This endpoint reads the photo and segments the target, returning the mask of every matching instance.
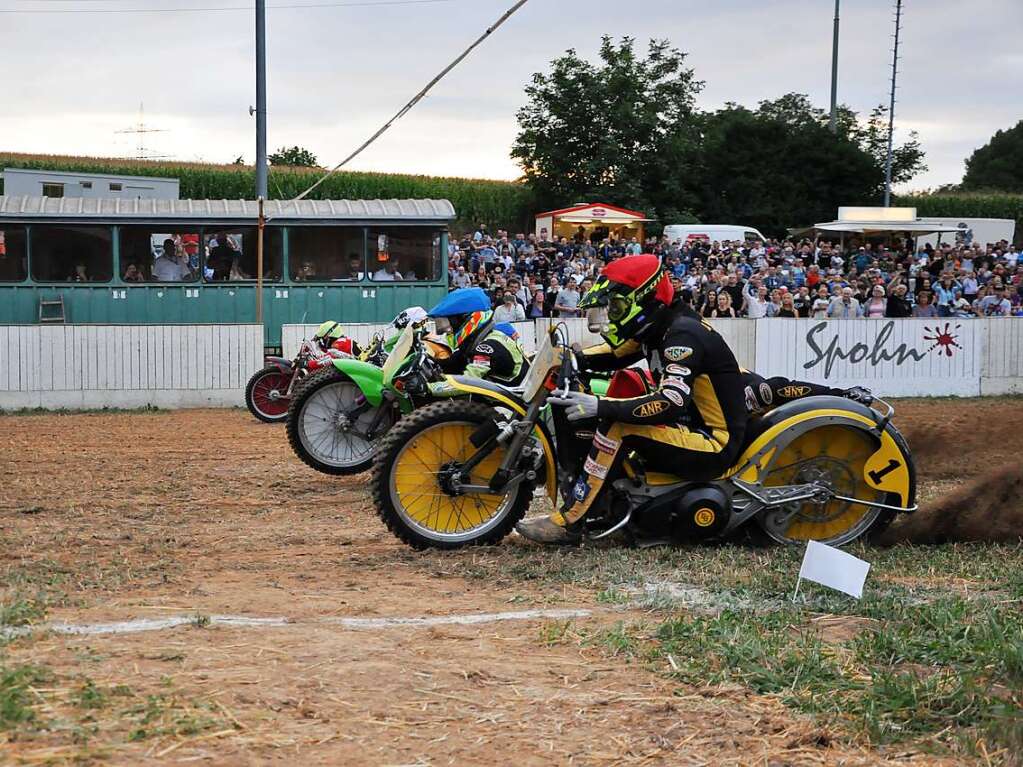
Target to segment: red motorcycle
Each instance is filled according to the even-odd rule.
[[[245,396],[247,408],[258,419],[267,423],[286,422],[290,401],[299,384],[312,373],[330,365],[332,359],[360,357],[363,353],[355,341],[345,336],[333,342],[325,350],[317,340],[304,340],[295,358],[291,359],[277,356],[267,356],[262,369],[253,374],[246,385]]]

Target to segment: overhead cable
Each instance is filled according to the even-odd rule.
[[[243,6],[205,7],[139,8],[102,8],[46,9],[33,8],[19,9],[0,9],[0,13],[7,14],[101,14],[182,13],[238,11],[252,12],[252,4]],[[406,5],[422,5],[454,2],[454,0],[382,0],[378,2],[347,2],[271,5],[266,5],[267,9],[337,8],[346,7],[350,8]]]
[[[477,47],[500,27],[529,0],[519,0],[465,50],[436,76],[404,106],[379,129],[353,152],[327,172],[311,186],[295,198],[295,201],[301,200],[318,187],[328,178],[356,157],[373,143],[397,121],[406,114],[418,103],[422,100],[433,87],[460,63]]]

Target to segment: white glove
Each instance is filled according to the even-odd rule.
[[[571,391],[563,396],[550,396],[547,401],[553,404],[567,408],[566,416],[569,421],[576,421],[596,417],[598,410],[598,397],[587,393]]]

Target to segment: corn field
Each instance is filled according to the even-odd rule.
[[[482,221],[492,228],[503,228],[515,231],[530,231],[533,208],[528,190],[519,183],[490,180],[342,171],[333,175],[309,196],[314,199],[393,199],[398,198],[447,199],[454,205],[458,218],[452,227],[455,232],[464,232]],[[255,187],[255,175],[253,166],[141,161],[117,159],[0,153],[0,167],[122,175],[173,177],[180,180],[180,196],[184,199],[252,199]],[[269,198],[274,199],[291,199],[315,182],[323,171],[315,168],[271,168],[268,183]]]
[[[917,194],[897,197],[894,204],[904,206],[917,208],[917,215],[922,218],[933,217],[997,218],[1015,219],[1016,223],[1016,238],[1018,242],[1023,236],[1023,194],[1017,194],[997,192],[971,192],[961,193]]]

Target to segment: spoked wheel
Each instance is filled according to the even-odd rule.
[[[781,452],[763,485],[768,486],[789,485],[817,482],[830,488],[835,494],[867,501],[885,502],[886,494],[869,486],[864,477],[864,465],[876,448],[871,436],[859,429],[838,424],[814,429],[796,438]],[[758,516],[757,520],[766,535],[777,543],[794,544],[814,540],[833,546],[841,546],[867,534],[876,535],[891,522],[894,513],[880,508],[832,499],[825,503],[801,502]]]
[[[495,543],[505,537],[523,516],[531,499],[531,486],[521,483],[500,494],[458,493],[454,484],[486,486],[504,459],[505,447],[499,446],[478,464],[466,471],[461,467],[477,452],[468,437],[495,414],[490,407],[461,400],[434,403],[418,410],[401,421],[383,440],[374,463],[372,485],[374,503],[383,521],[398,538],[416,549],[432,548],[455,549],[463,546]]]
[[[287,394],[293,376],[281,372],[277,367],[269,366],[253,374],[248,381],[245,392],[246,404],[249,410],[257,419],[269,423],[278,423],[286,420],[290,401]]]
[[[377,440],[367,439],[368,429],[376,422],[376,433],[382,434],[393,425],[393,413],[388,409],[377,422],[379,408],[365,407],[365,398],[358,386],[341,372],[333,368],[323,370],[306,380],[295,394],[288,414],[287,429],[289,441],[295,453],[304,463],[321,472],[333,475],[350,475],[368,470],[372,463]]]

